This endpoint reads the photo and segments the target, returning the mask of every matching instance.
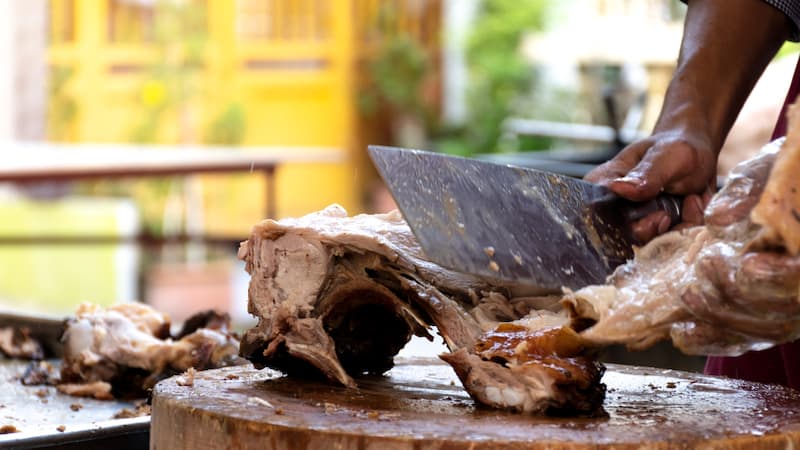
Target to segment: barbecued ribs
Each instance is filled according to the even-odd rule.
[[[292,374],[320,373],[330,380],[350,387],[357,385],[353,378],[366,373],[382,373],[392,367],[392,358],[413,335],[428,336],[431,325],[436,327],[453,354],[442,357],[455,368],[470,393],[483,404],[529,412],[565,409],[591,413],[601,405],[605,391],[600,381],[603,369],[598,363],[577,356],[577,345],[566,345],[558,340],[541,338],[552,333],[568,335],[567,343],[583,340],[572,331],[560,331],[570,320],[547,310],[559,310],[558,296],[532,297],[512,286],[500,286],[474,277],[450,271],[428,261],[399,212],[349,217],[343,208],[336,205],[298,219],[266,220],[254,226],[250,239],[242,244],[239,254],[251,276],[248,311],[258,318],[258,324],[244,334],[240,353],[259,367],[270,366]],[[529,347],[494,349],[488,342],[511,331],[520,343],[530,340]],[[511,329],[499,324],[520,319],[534,311],[544,319],[519,321]]]

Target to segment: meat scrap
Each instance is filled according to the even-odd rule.
[[[181,386],[185,386],[190,387],[194,385],[194,381],[196,372],[194,368],[190,366],[183,374],[179,375],[176,379],[176,383]]]
[[[30,330],[24,327],[20,328],[7,326],[9,327],[0,327],[0,354],[9,358],[38,360],[43,358],[44,352],[41,344],[30,336]]]
[[[127,303],[104,308],[94,305],[84,304],[79,307],[75,315],[67,321],[62,339],[64,347],[64,358],[58,390],[66,394],[106,399],[114,396],[140,397],[159,380],[192,369],[201,370],[220,367],[236,363],[239,341],[229,330],[229,318],[225,315],[202,313],[203,320],[189,319],[179,339],[169,335],[170,323],[168,317],[143,304]]]
[[[117,412],[113,417],[115,419],[123,419],[147,416],[151,415],[152,409],[150,404],[145,400],[139,400],[134,403],[134,408],[124,408]]]
[[[493,284],[476,277],[450,271],[429,261],[399,213],[349,216],[337,204],[298,219],[266,220],[254,226],[250,238],[240,246],[239,257],[244,260],[250,276],[248,310],[259,322],[243,336],[240,353],[259,368],[268,366],[297,376],[322,375],[332,382],[351,387],[357,386],[354,378],[367,373],[381,374],[393,366],[393,357],[413,335],[429,337],[429,328],[435,326],[452,353],[441,357],[453,367],[474,399],[491,406],[532,413],[560,410],[587,413],[601,406],[605,391],[600,383],[603,367],[580,357],[581,338],[569,328],[569,317],[548,311],[559,308],[559,296],[531,296],[517,286]],[[494,339],[517,339],[520,345],[503,350],[490,344]],[[538,316],[517,322],[514,328],[497,327],[502,322],[516,321],[536,310]],[[554,334],[565,339],[550,339]]]
[[[5,434],[16,433],[21,431],[16,426],[9,424],[4,425],[0,426],[0,434]]]
[[[22,376],[20,378],[21,383],[28,386],[37,385],[55,385],[59,380],[58,372],[50,362],[46,361],[32,361],[25,369]]]
[[[110,383],[103,381],[94,381],[92,382],[64,383],[59,383],[56,387],[58,391],[64,394],[80,397],[94,398],[100,400],[110,400],[114,398],[112,394],[112,386]]]

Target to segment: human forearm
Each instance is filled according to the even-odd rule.
[[[635,201],[648,200],[663,192],[684,196],[682,215],[682,226],[702,224],[704,209],[715,186],[717,156],[732,125],[751,89],[766,66],[782,44],[794,32],[794,25],[785,14],[760,0],[690,0],[678,65],[668,88],[662,110],[651,136],[628,146],[612,159],[586,175],[588,181],[608,186],[616,194]],[[672,224],[669,216],[658,211],[633,224],[633,234],[643,242],[666,231]]]
[[[690,0],[688,6],[684,33],[678,65],[667,92],[661,114],[655,126],[654,133],[667,131],[682,132],[704,127],[711,147],[715,152],[719,151],[740,109],[761,73],[791,32],[792,24],[782,12],[759,0]]]

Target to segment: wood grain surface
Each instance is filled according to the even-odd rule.
[[[151,435],[151,450],[205,449],[407,449],[412,450],[457,449],[779,449],[800,447],[800,392],[784,388],[677,371],[609,364],[604,380],[609,390],[604,406],[607,416],[598,418],[542,418],[477,407],[462,388],[451,368],[434,359],[404,360],[384,376],[358,379],[359,389],[338,388],[319,381],[290,379],[268,369],[258,371],[246,365],[197,373],[192,386],[180,385],[174,377],[160,382],[154,390]]]

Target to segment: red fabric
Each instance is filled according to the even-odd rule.
[[[792,80],[776,124],[771,139],[773,140],[786,135],[787,126],[786,121],[786,114],[788,106],[795,100],[800,92],[800,59],[796,66]]]
[[[720,375],[757,382],[785,385],[795,389],[800,389],[800,340],[758,352],[750,352],[738,357],[708,357],[704,372],[710,375]],[[775,139],[784,136],[787,128],[785,115],[788,107],[800,94],[800,61],[798,61],[794,75],[771,139]]]

